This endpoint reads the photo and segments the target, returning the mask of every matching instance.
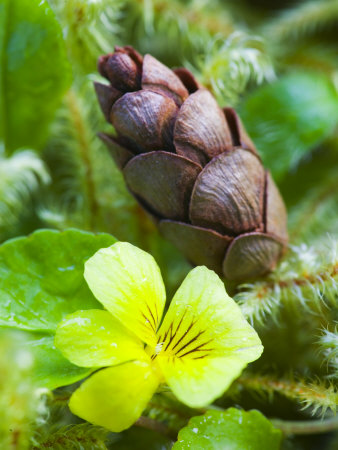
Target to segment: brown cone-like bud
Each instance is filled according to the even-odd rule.
[[[123,172],[128,187],[142,205],[156,220],[162,234],[182,251],[191,262],[197,265],[205,265],[231,280],[241,281],[264,274],[275,266],[287,244],[287,213],[281,196],[269,172],[265,171],[255,147],[235,111],[231,108],[220,109],[211,93],[200,85],[189,71],[183,68],[172,71],[150,55],[141,56],[132,47],[116,47],[115,53],[101,57],[99,61],[99,72],[110,81],[109,85],[96,84],[95,88],[103,113],[116,130],[117,136],[100,134],[116,163]]]

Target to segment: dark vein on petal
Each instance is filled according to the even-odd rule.
[[[196,322],[192,321],[190,325],[183,335],[181,337],[172,348],[173,351],[177,346],[184,338],[194,325]]]
[[[168,334],[170,330],[170,337],[168,342],[165,348],[164,347],[164,351],[167,350],[172,341],[174,336],[173,331],[173,321],[168,329]]]
[[[177,349],[176,354],[178,357],[178,353],[179,353],[185,348],[191,344],[192,342],[196,341],[199,337],[200,336],[206,331],[204,330],[201,331],[189,341],[185,344],[178,350]]]
[[[202,359],[208,356],[210,354],[207,354],[200,356],[192,358],[195,360],[200,359]]]
[[[156,332],[153,325],[149,320],[148,317],[147,318],[143,312],[141,312],[142,316],[144,317],[146,321],[150,326],[152,330],[156,333]]]
[[[178,357],[182,358],[187,355],[194,352],[203,351],[208,352],[213,351],[213,349],[209,349],[201,348],[202,347],[205,345],[206,345],[212,341],[210,339],[209,341],[204,343],[197,347],[191,350]]]
[[[175,331],[174,335],[176,335],[182,323],[186,313],[186,312],[185,310],[178,325]]]
[[[185,315],[185,312],[184,312],[176,329],[175,332],[172,333],[171,338],[171,342],[176,335],[179,329],[181,325]],[[173,327],[174,322],[172,322],[170,326],[167,330],[164,335],[163,342],[165,343],[169,332],[171,327]],[[159,338],[158,343],[162,341]],[[167,349],[168,345],[166,348]]]
[[[169,332],[169,328],[168,328],[164,335],[163,340],[162,342],[165,343],[167,337]]]
[[[157,303],[155,301],[154,305],[156,314],[156,323],[160,322],[159,321],[159,316],[157,307]]]
[[[156,322],[153,314],[148,304],[146,304],[148,310],[153,320],[153,324],[155,330],[156,328]]]

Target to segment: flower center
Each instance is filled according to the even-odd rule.
[[[212,339],[208,338],[205,329],[201,329],[198,324],[198,319],[192,319],[190,323],[182,325],[184,315],[178,323],[172,322],[164,335],[159,335],[156,346],[152,348],[152,352],[147,353],[151,356],[151,360],[155,360],[158,355],[163,352],[168,356],[172,356],[182,358],[187,356],[193,359],[199,359],[204,358],[210,354],[214,350],[212,347]]]

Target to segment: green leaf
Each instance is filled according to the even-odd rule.
[[[241,116],[250,135],[254,141],[262,157],[265,166],[270,169],[276,180],[281,179],[290,168],[294,167],[304,155],[322,142],[332,132],[338,121],[338,95],[333,84],[326,76],[313,72],[296,72],[282,78],[276,82],[256,90],[244,103],[241,108]]]
[[[44,142],[48,125],[54,114],[63,93],[69,84],[70,80],[70,70],[66,57],[61,27],[56,20],[53,12],[45,0],[0,0],[0,131],[0,151],[2,146],[9,153],[20,147],[40,148]]]
[[[85,368],[74,365],[64,358],[59,350],[54,347],[54,335],[41,335],[26,333],[28,340],[26,345],[31,351],[35,359],[34,360],[33,381],[40,387],[44,387],[50,389],[54,389],[61,386],[71,384],[87,376],[91,373],[90,369]]]
[[[71,229],[63,232],[48,230],[40,230],[27,237],[9,240],[0,247],[0,325],[13,328],[35,331],[53,332],[60,321],[68,314],[80,309],[102,309],[101,305],[95,299],[88,287],[83,276],[84,270],[84,262],[100,248],[112,245],[116,240],[110,234],[94,234]]]
[[[189,422],[188,426],[182,429],[178,435],[178,441],[173,445],[173,450],[183,450],[191,448],[195,450],[220,450],[224,449],[231,450],[278,450],[280,447],[282,435],[280,430],[276,429],[260,412],[253,410],[247,412],[230,407],[227,411],[221,411],[209,410],[202,416],[193,417]]]

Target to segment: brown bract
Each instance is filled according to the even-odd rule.
[[[255,147],[234,109],[228,108],[221,109],[210,92],[200,85],[189,71],[183,68],[171,70],[149,54],[143,57],[131,47],[116,47],[114,53],[101,57],[99,61],[99,72],[108,80],[109,84],[95,83],[98,99],[105,117],[115,128],[115,135],[100,134],[101,139],[105,142],[118,167],[122,170],[128,187],[142,205],[156,220],[162,234],[183,252],[193,264],[207,266],[229,279],[241,281],[262,275],[272,269],[276,264],[287,244],[287,214],[282,198],[270,174],[265,171]]]
[[[142,90],[125,94],[115,102],[111,109],[110,119],[118,134],[128,140],[132,149],[139,153],[156,150],[173,150],[173,132],[174,120],[177,113],[177,107],[174,101],[164,95],[148,90]]]

